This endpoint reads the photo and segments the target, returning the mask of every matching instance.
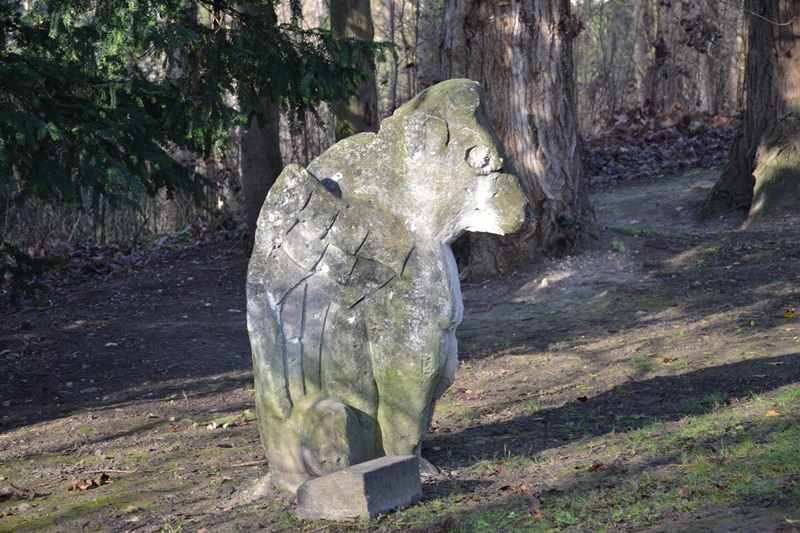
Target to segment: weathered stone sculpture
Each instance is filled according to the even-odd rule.
[[[530,205],[515,176],[506,173],[502,150],[485,114],[480,85],[468,80],[451,80],[427,89],[383,121],[379,133],[363,133],[339,142],[305,168],[287,165],[270,192],[261,211],[247,280],[248,325],[253,355],[259,428],[276,487],[293,492],[306,480],[384,455],[418,455],[437,398],[453,383],[457,362],[455,330],[463,314],[458,275],[450,244],[465,230],[505,234],[520,230],[528,220]]]

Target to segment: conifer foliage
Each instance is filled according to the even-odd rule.
[[[267,9],[243,11],[233,2],[214,0],[191,2],[184,0],[56,0],[26,1],[13,0],[0,3],[0,219],[7,208],[33,197],[53,202],[75,202],[88,196],[95,207],[102,196],[112,205],[135,202],[142,193],[200,191],[200,176],[170,157],[178,148],[209,157],[225,148],[231,128],[262,114],[262,101],[280,102],[294,117],[301,117],[319,102],[347,98],[364,78],[363,64],[372,64],[375,47],[372,43],[335,38],[329,31],[301,29],[299,0],[289,0],[294,17],[287,23],[277,24],[272,7],[277,0],[252,1]],[[18,263],[20,254],[1,253],[0,258],[0,285]],[[13,245],[0,235],[0,250],[10,250]],[[230,95],[237,95],[238,109],[232,108]]]

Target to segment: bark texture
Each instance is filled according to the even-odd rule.
[[[439,41],[440,15],[435,8],[434,4],[438,4],[437,0],[419,0],[419,16],[418,49],[419,64],[417,65],[418,83],[421,90],[433,85],[441,80],[440,72]]]
[[[460,256],[463,278],[474,278],[503,273],[520,263],[527,262],[545,253],[557,253],[573,249],[593,218],[588,202],[576,122],[571,41],[574,25],[567,0],[506,0],[495,2],[476,0],[446,0],[443,13],[442,79],[465,77],[481,82],[487,92],[490,118],[512,164],[534,203],[534,223],[521,235],[503,238],[471,234]]]
[[[377,95],[374,72],[374,65],[366,63],[363,67],[364,71],[370,73],[368,79],[360,85],[357,96],[351,97],[348,101],[336,103],[332,106],[335,142],[355,134],[367,131],[374,132],[378,130]],[[374,30],[369,0],[331,0],[330,5],[331,27],[333,32],[342,37],[368,41],[372,41],[374,37]]]
[[[283,169],[283,162],[280,147],[280,106],[263,98],[264,120],[261,124],[254,118],[247,130],[243,132],[240,144],[240,176],[247,218],[247,223],[251,236],[255,235],[256,225],[260,210],[268,192]],[[277,23],[277,17],[273,6],[261,6],[246,4],[240,8],[246,13],[268,17],[273,23]]]
[[[749,208],[748,224],[782,213],[788,208],[795,208],[800,198],[800,0],[746,0],[745,13],[749,20],[748,31],[748,49],[745,67],[746,105],[741,132],[732,150],[730,162],[704,204],[702,214],[709,216],[733,208]]]
[[[243,133],[240,145],[240,172],[242,188],[247,215],[247,223],[252,235],[254,235],[259,212],[268,192],[283,169],[283,163],[280,148],[280,106],[264,101],[264,107],[265,120],[263,125],[259,125],[258,121],[254,118],[247,131]]]

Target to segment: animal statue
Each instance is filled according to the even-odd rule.
[[[259,430],[275,487],[291,492],[308,479],[381,456],[418,454],[431,419],[435,402],[453,382],[457,363],[455,331],[464,314],[457,270],[450,244],[465,231],[505,234],[521,230],[530,218],[530,203],[509,166],[485,112],[482,87],[471,80],[450,80],[426,89],[382,122],[379,133],[362,133],[338,142],[307,166],[287,165],[271,189],[261,211],[247,277],[247,318],[253,358]]]

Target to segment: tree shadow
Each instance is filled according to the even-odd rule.
[[[211,244],[175,251],[160,262],[155,260],[139,273],[112,277],[54,291],[51,308],[42,312],[31,311],[7,315],[0,327],[0,432],[4,433],[19,428],[91,411],[107,410],[172,399],[176,402],[202,404],[201,400],[252,387],[252,365],[246,325],[244,280],[247,258],[241,250],[232,250],[230,243]]]
[[[797,304],[791,286],[798,281],[798,273],[788,263],[800,254],[800,235],[792,228],[771,230],[719,231],[701,235],[687,234],[680,236],[616,233],[630,247],[626,253],[589,253],[536,264],[530,271],[463,288],[465,315],[458,332],[461,359],[482,359],[500,354],[520,354],[546,351],[565,341],[584,345],[616,335],[621,337],[642,328],[670,323],[686,325],[701,333],[712,331],[734,331],[749,326],[751,318],[757,323],[758,331],[787,325],[782,313]],[[631,257],[640,254],[648,259]]]
[[[747,360],[690,372],[676,376],[663,376],[625,383],[593,397],[577,399],[562,406],[509,420],[470,427],[451,433],[436,433],[429,435],[423,446],[423,454],[436,465],[452,470],[486,459],[499,458],[509,452],[531,457],[544,450],[586,438],[601,436],[613,432],[624,432],[639,429],[657,422],[673,421],[710,412],[721,405],[774,390],[782,386],[800,382],[800,352],[786,355]]]

